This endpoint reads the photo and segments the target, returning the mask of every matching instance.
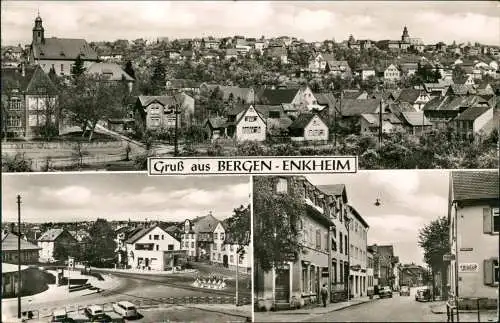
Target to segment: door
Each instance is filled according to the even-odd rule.
[[[288,303],[290,299],[290,268],[279,268],[275,270],[275,300]]]
[[[229,256],[225,255],[223,257],[223,265],[224,267],[228,267],[228,257]]]

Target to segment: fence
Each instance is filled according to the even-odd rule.
[[[49,150],[56,149],[63,149],[65,150],[70,149],[74,149],[78,144],[74,142],[31,142],[13,143],[6,142],[2,143],[2,150],[30,150],[45,149]],[[81,142],[82,149],[103,148],[119,148],[127,146],[124,141],[112,141],[110,142]]]

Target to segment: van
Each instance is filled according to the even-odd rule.
[[[126,301],[119,301],[121,302],[114,303],[113,306],[113,310],[119,314],[126,318],[135,317],[137,316],[137,311],[136,307],[133,303]]]

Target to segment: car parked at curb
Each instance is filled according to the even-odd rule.
[[[132,318],[137,317],[138,314],[136,306],[132,303],[128,301],[120,301],[118,302],[113,304],[113,310],[120,315],[125,318]]]
[[[393,293],[392,289],[388,286],[384,286],[379,289],[379,297],[382,298],[389,297],[387,298],[392,298],[393,294]]]
[[[429,287],[424,287],[417,289],[417,290],[415,294],[415,300],[418,301],[430,301],[431,299],[431,291]]]
[[[400,288],[399,295],[402,296],[410,296],[410,288],[408,286],[404,285],[403,284]]]

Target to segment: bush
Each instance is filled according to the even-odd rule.
[[[240,156],[266,156],[267,152],[265,146],[258,142],[252,141],[245,141],[237,145],[237,155]]]
[[[225,156],[224,147],[218,143],[212,143],[207,149],[207,155],[210,156]]]
[[[2,171],[5,172],[30,172],[32,171],[31,166],[32,165],[32,161],[26,158],[25,158],[24,154],[19,154],[19,153],[12,157],[7,155],[3,155],[2,158]]]
[[[179,155],[180,156],[186,156],[184,157],[193,156],[198,156],[199,154],[198,152],[192,144],[186,144],[183,148]]]

